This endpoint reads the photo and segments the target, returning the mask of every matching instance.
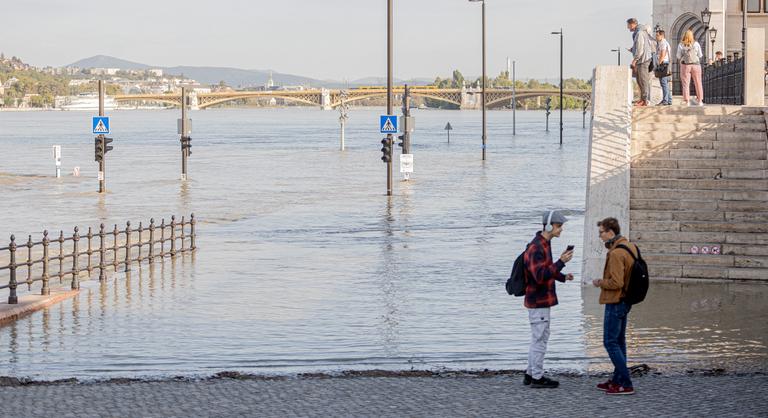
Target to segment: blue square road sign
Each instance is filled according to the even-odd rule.
[[[395,115],[380,115],[380,132],[384,134],[394,134],[398,133],[398,117]]]
[[[109,134],[110,130],[109,117],[96,116],[92,118],[92,130],[93,134]]]

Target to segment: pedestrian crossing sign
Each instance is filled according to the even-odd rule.
[[[398,133],[398,119],[396,115],[380,115],[380,132],[384,134],[394,134]]]
[[[98,116],[92,118],[92,130],[93,134],[110,134],[110,130],[109,117]]]

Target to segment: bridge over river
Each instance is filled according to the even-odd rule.
[[[346,91],[346,104],[369,99],[386,97],[387,89],[380,87],[364,87],[355,89],[343,90],[320,89],[306,90],[239,91],[201,93],[189,92],[191,109],[202,109],[231,101],[256,98],[273,98],[315,106],[330,110],[342,104],[342,92]],[[462,109],[475,109],[480,108],[482,89],[444,89],[429,87],[411,87],[410,91],[412,96],[426,98],[457,106]],[[518,100],[538,97],[550,97],[559,95],[559,90],[555,89],[493,89],[487,89],[487,107],[507,105],[515,96]],[[117,102],[128,102],[147,101],[165,103],[181,106],[181,94],[129,94],[113,96]],[[591,90],[564,89],[564,96],[591,102]],[[401,95],[405,89],[401,86],[394,88],[395,95]]]

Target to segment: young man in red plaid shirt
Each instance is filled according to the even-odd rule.
[[[567,220],[563,214],[557,211],[548,211],[543,214],[543,231],[537,232],[536,236],[531,242],[524,254],[526,289],[524,305],[528,308],[532,337],[529,350],[528,365],[524,379],[524,384],[536,388],[557,388],[560,382],[544,377],[543,364],[550,332],[550,308],[558,304],[555,285],[556,280],[562,282],[573,280],[573,274],[565,275],[561,273],[566,264],[573,258],[573,249],[564,251],[558,261],[553,263],[551,251],[551,240],[562,233],[563,225]]]

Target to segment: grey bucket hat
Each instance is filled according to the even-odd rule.
[[[542,225],[555,224],[562,224],[566,223],[568,219],[559,211],[544,211],[542,219]]]

